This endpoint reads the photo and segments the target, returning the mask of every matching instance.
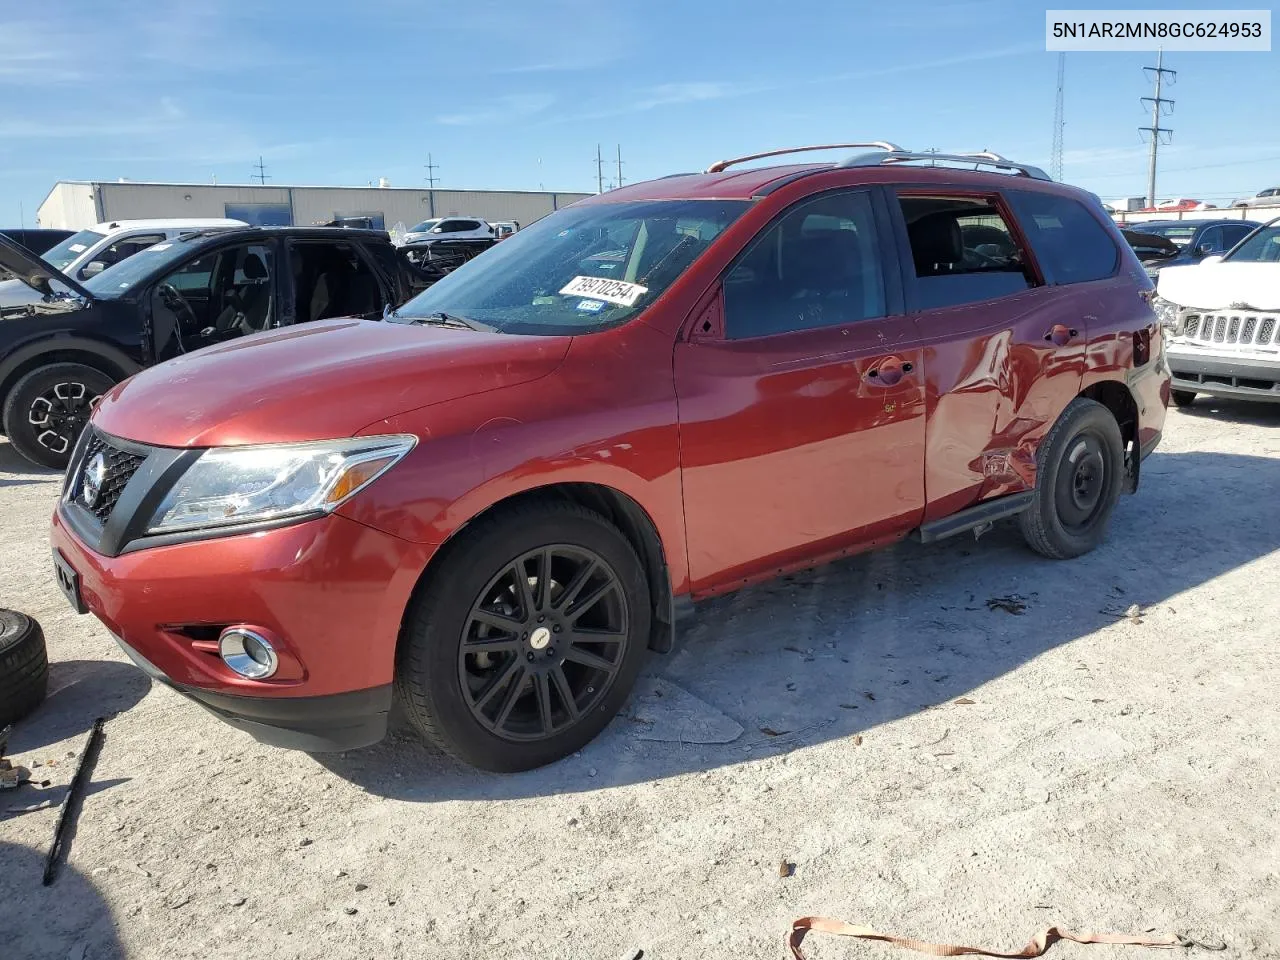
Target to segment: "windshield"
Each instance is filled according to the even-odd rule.
[[[506,333],[556,335],[592,332],[621,324],[653,302],[700,255],[720,233],[749,207],[748,201],[694,200],[662,200],[571,207],[546,217],[444,277],[387,319],[408,323],[442,313],[477,321]]]
[[[155,270],[177,262],[192,250],[190,246],[179,239],[172,241],[164,241],[145,248],[85,281],[82,285],[96,296],[113,296],[128,290],[151,275]]]
[[[83,230],[67,238],[44,253],[42,259],[60,271],[64,271],[88,250],[101,240],[105,239],[105,235],[89,230]]]
[[[1258,229],[1244,240],[1225,259],[1231,262],[1280,262],[1280,221],[1276,221]]]
[[[434,219],[424,221],[411,228],[408,232],[416,233],[423,232],[427,232],[441,221],[438,219]]]
[[[1131,229],[1135,232],[1163,237],[1180,247],[1186,246],[1195,234],[1197,229],[1196,225],[1173,222],[1174,223],[1153,223],[1135,224]]]

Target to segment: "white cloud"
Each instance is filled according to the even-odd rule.
[[[529,117],[545,111],[556,101],[550,94],[540,93],[510,95],[498,98],[473,110],[441,115],[435,118],[440,124],[455,126],[474,126],[504,123]]]

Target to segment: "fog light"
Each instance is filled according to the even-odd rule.
[[[234,627],[224,631],[220,638],[220,657],[233,672],[250,679],[266,679],[273,675],[278,667],[278,658],[272,644],[258,632],[241,627]]]

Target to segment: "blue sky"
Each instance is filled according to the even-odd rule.
[[[885,138],[914,149],[989,150],[1049,166],[1057,54],[1044,52],[1044,6],[1017,0],[861,2],[826,0],[739,0],[734,4],[656,0],[449,0],[210,0],[163,3],[152,0],[56,0],[42,4],[5,4],[0,29],[0,222],[33,221],[35,208],[58,178],[247,182],[260,154],[274,183],[361,184],[385,175],[396,186],[423,185],[430,152],[442,187],[594,190],[596,143],[611,157],[621,143],[627,181],[699,168],[718,158],[789,144]],[[1280,183],[1280,132],[1274,122],[1280,53],[1170,53],[1166,64],[1178,70],[1173,143],[1163,150],[1159,193],[1228,201]],[[1147,121],[1138,98],[1147,93],[1141,53],[1070,53],[1067,61],[1065,178],[1109,198],[1145,192],[1146,150],[1135,128]],[[1206,8],[1203,2],[1160,7]]]

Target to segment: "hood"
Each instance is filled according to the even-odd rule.
[[[1215,310],[1221,309],[1280,310],[1280,263],[1223,261],[1213,263],[1165,268],[1160,271],[1157,292],[1160,297],[1181,306]]]
[[[166,446],[191,447],[316,440],[353,436],[372,423],[421,407],[531,381],[552,372],[564,358],[572,338],[505,335],[386,322],[342,319],[322,321],[246,338],[171,360],[139,373],[102,397],[94,416],[94,424],[106,432],[129,439]]]
[[[92,295],[81,285],[42,259],[4,235],[0,235],[0,280],[15,279],[35,291],[41,299],[54,298],[59,294],[51,284],[56,283],[87,301],[93,300]]]

